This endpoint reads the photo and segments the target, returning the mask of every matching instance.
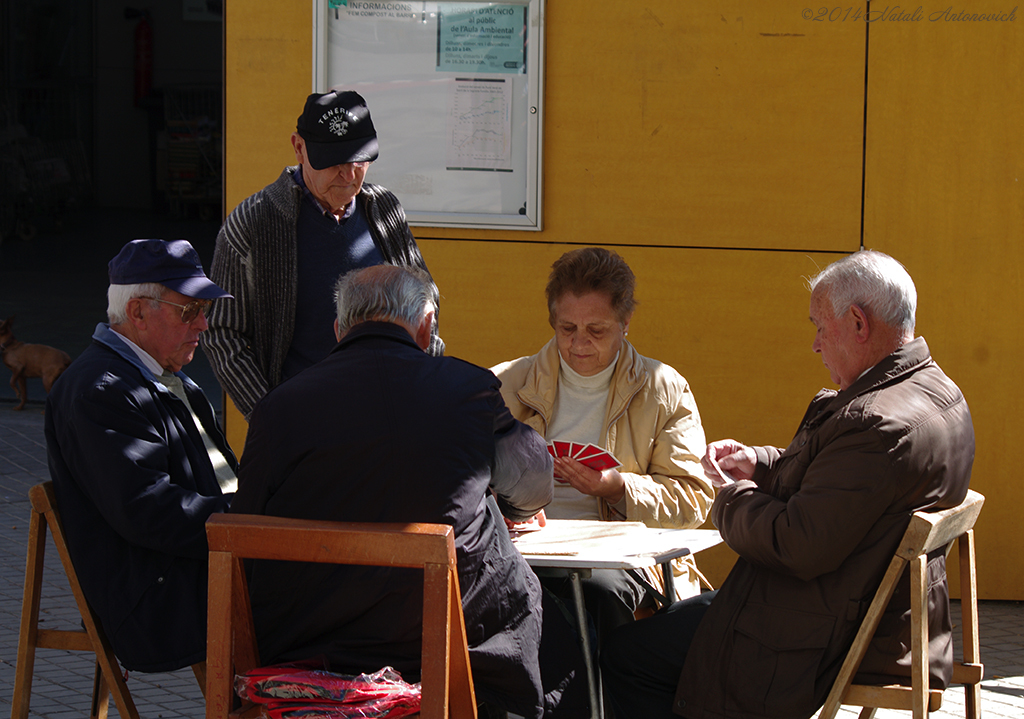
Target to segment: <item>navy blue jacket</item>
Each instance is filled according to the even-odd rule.
[[[91,345],[72,363],[55,384],[47,400],[45,427],[49,467],[73,564],[89,604],[95,610],[120,662],[128,669],[147,672],[170,671],[205,659],[207,568],[206,519],[213,513],[226,511],[232,496],[221,493],[207,450],[184,403],[158,382],[135,354],[106,324],[99,324]],[[206,431],[234,468],[237,464],[203,391],[180,372],[191,405]]]
[[[551,461],[541,437],[511,416],[499,393],[500,383],[491,372],[458,359],[428,356],[399,325],[367,321],[352,329],[327,358],[276,387],[255,407],[243,455],[233,512],[336,521],[448,523],[455,528],[461,590],[474,679],[479,695],[528,717],[541,716],[544,704],[538,657],[542,616],[539,582],[513,544],[489,491],[492,487],[505,514],[514,520],[531,516],[551,500]],[[422,620],[422,575],[419,571],[263,562],[254,565],[250,590],[261,663],[325,656],[338,671],[373,671],[389,664],[406,673],[419,671]]]

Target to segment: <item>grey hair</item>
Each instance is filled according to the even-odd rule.
[[[162,298],[168,288],[158,283],[121,284],[111,284],[108,288],[107,296],[108,300],[107,314],[109,323],[113,325],[119,325],[127,321],[127,304],[131,299],[142,297]]]
[[[348,272],[339,279],[335,288],[335,297],[339,332],[346,333],[355,325],[367,321],[402,322],[416,327],[428,312],[436,309],[433,299],[435,291],[433,283],[429,275],[419,268],[379,265]]]
[[[853,305],[857,305],[889,326],[900,330],[909,338],[914,337],[917,295],[913,280],[903,265],[889,255],[873,250],[861,250],[831,264],[807,282],[812,292],[819,287],[828,292],[834,315],[839,318]]]

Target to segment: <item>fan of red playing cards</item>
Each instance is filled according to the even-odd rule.
[[[621,463],[608,451],[591,443],[585,444],[566,441],[555,440],[547,444],[549,453],[554,457],[570,457],[591,468],[600,471],[620,467]]]

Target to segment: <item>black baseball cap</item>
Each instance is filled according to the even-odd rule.
[[[312,167],[318,171],[332,166],[354,162],[372,162],[378,158],[378,145],[376,133],[364,98],[354,91],[332,90],[323,94],[314,93],[308,96],[304,109],[297,122],[297,133],[305,142],[307,156]]]
[[[109,280],[111,285],[124,285],[148,283],[157,283],[188,297],[199,299],[212,299],[232,296],[206,277],[199,256],[187,240],[136,239],[127,243],[108,265]]]

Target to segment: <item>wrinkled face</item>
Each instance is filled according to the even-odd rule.
[[[189,324],[182,321],[182,308],[165,302],[171,302],[184,305],[194,299],[177,292],[169,290],[160,298],[167,301],[157,303],[144,299],[134,299],[129,302],[139,302],[143,320],[138,332],[138,344],[167,370],[174,372],[180,370],[192,360],[199,340],[199,335],[209,327],[202,311]]]
[[[629,324],[629,316],[623,323],[618,317],[607,294],[599,292],[590,292],[581,296],[567,292],[554,301],[554,329],[560,358],[579,374],[585,376],[592,376],[609,366],[619,351]]]
[[[862,370],[858,360],[855,356],[857,345],[855,334],[856,328],[856,320],[849,308],[840,318],[835,316],[827,290],[815,290],[812,294],[810,304],[810,319],[817,329],[812,347],[813,351],[820,354],[823,362],[830,372],[832,382],[838,385],[845,390],[858,378]]]
[[[291,136],[297,161],[302,165],[302,175],[306,186],[322,205],[334,213],[347,206],[360,191],[370,162],[349,163],[331,166],[322,170],[314,169],[309,162],[304,140],[296,133]]]

